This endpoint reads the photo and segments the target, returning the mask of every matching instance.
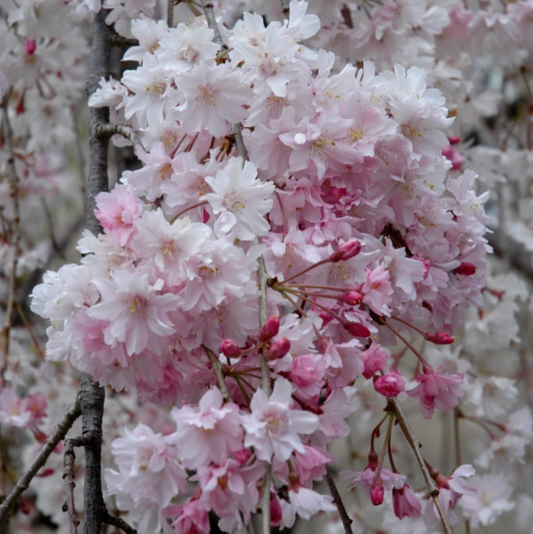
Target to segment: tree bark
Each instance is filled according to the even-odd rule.
[[[105,390],[89,375],[83,372],[78,398],[82,414],[82,438],[85,454],[84,521],[84,534],[100,534],[105,516],[105,509],[102,492],[101,469],[102,424],[105,396]],[[90,134],[89,173],[87,187],[86,226],[96,236],[103,230],[94,213],[96,205],[95,198],[101,191],[107,191],[109,187],[108,168],[108,156],[109,138],[96,135],[97,126],[109,123],[109,108],[90,108]],[[89,75],[87,85],[87,92],[90,96],[98,87],[102,77],[107,79],[110,73],[112,32],[105,22],[108,11],[103,9],[95,15],[93,25]]]

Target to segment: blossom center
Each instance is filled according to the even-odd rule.
[[[130,314],[135,315],[133,314],[138,314],[142,315],[146,302],[146,299],[140,296],[135,296],[130,300],[129,307]]]
[[[199,87],[198,99],[202,101],[203,104],[209,104],[213,107],[217,106],[216,105],[216,97],[218,93],[211,85],[212,84],[207,84],[207,85]]]
[[[224,196],[223,203],[224,207],[229,211],[238,211],[246,208],[246,206],[242,200],[239,196],[232,192]]]
[[[146,93],[152,96],[161,96],[165,93],[166,89],[166,83],[162,81],[153,81],[153,82],[145,87],[145,89]]]

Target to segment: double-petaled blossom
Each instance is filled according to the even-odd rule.
[[[275,383],[272,395],[268,398],[262,389],[258,389],[253,396],[250,407],[251,411],[250,415],[242,415],[241,420],[246,433],[245,438],[245,445],[254,447],[257,458],[264,461],[271,462],[273,457],[279,461],[286,461],[295,450],[302,453],[305,451],[299,434],[305,435],[313,433],[318,427],[319,423],[318,418],[315,414],[302,410],[292,408],[293,403],[292,398],[293,387],[288,380],[279,378]]]
[[[126,430],[124,436],[113,441],[112,450],[118,470],[107,469],[105,475],[110,493],[120,495],[123,499],[130,498],[136,504],[148,501],[162,508],[169,505],[172,498],[186,488],[186,476],[184,468],[177,461],[176,450],[167,437],[154,433],[147,425],[140,424],[132,431]]]
[[[119,245],[124,246],[128,245],[136,231],[136,227],[135,223],[140,216],[143,209],[142,203],[133,190],[124,185],[117,184],[112,191],[108,193],[104,192],[99,193],[95,198],[98,209],[95,210],[95,214],[103,228],[116,240]]]
[[[175,333],[175,327],[168,314],[177,308],[178,304],[174,295],[168,294],[162,294],[163,280],[158,279],[154,283],[150,283],[148,274],[140,275],[134,272],[126,270],[117,270],[111,280],[97,279],[93,282],[100,294],[102,300],[97,304],[91,307],[87,313],[91,317],[108,323],[104,330],[104,338],[107,344],[111,346],[117,342],[125,342],[128,355],[141,353],[150,344],[160,342],[161,338]]]
[[[244,107],[251,95],[251,90],[243,81],[242,75],[237,70],[232,70],[228,64],[224,64],[213,66],[200,62],[189,71],[181,73],[177,80],[181,100],[178,108],[179,112],[178,116],[185,128],[192,131],[199,131],[205,128],[215,137],[220,137],[228,134],[230,123],[237,123],[245,119],[247,113]]]
[[[462,374],[441,374],[442,366],[435,370],[428,370],[418,375],[417,380],[420,384],[406,393],[412,397],[420,399],[420,404],[421,412],[424,418],[430,419],[434,412],[435,408],[442,410],[453,409],[458,403],[460,397],[464,396],[464,392],[461,387],[464,381]]]
[[[257,179],[257,170],[251,162],[244,162],[240,157],[230,159],[224,169],[218,171],[215,178],[209,176],[206,180],[212,191],[204,197],[217,217],[214,227],[216,234],[221,236],[229,234],[241,240],[249,241],[259,236],[265,235],[269,231],[270,227],[264,216],[271,210],[273,202],[270,198],[274,190],[274,184],[270,182],[262,182]]]
[[[197,407],[185,406],[172,410],[172,417],[176,423],[177,429],[175,433],[167,437],[177,448],[182,464],[189,468],[196,468],[209,462],[219,462],[221,457],[226,457],[242,449],[242,433],[237,404],[223,404],[223,399],[219,389],[214,387],[202,396]]]

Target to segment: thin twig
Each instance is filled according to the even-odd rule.
[[[217,383],[224,399],[227,402],[233,402],[223,375],[222,365],[214,353],[209,348],[202,344],[202,347],[209,360],[217,381]]]
[[[127,522],[122,519],[118,517],[113,516],[106,510],[104,517],[104,523],[105,523],[120,529],[127,534],[137,534],[137,530],[130,526]]]
[[[214,34],[213,41],[217,44],[223,48],[226,46],[222,38],[214,13],[214,7],[212,2],[207,0],[201,0],[202,7],[205,15],[208,27],[213,30]]]
[[[138,137],[136,132],[131,126],[116,124],[107,123],[96,125],[93,129],[93,135],[99,139],[108,139],[114,135],[119,135],[130,141],[133,145],[138,144],[146,153],[146,149]]]
[[[402,431],[414,453],[420,467],[431,497],[433,500],[439,514],[444,530],[446,534],[454,534],[447,520],[439,499],[439,490],[430,474],[420,451],[421,446],[412,430],[400,404],[394,397],[387,399],[394,409],[396,418]]]
[[[28,489],[29,485],[38,472],[44,465],[58,444],[63,440],[75,421],[81,414],[80,406],[78,402],[67,411],[67,412],[60,423],[56,427],[53,432],[49,437],[41,451],[33,461],[29,468],[20,479],[7,497],[5,501],[0,507],[0,527],[4,523],[10,511],[15,504],[22,493]]]
[[[349,517],[343,502],[335,483],[329,466],[326,466],[326,481],[328,485],[329,489],[339,513],[346,534],[353,534],[351,526],[353,520]]]
[[[170,29],[174,26],[174,0],[167,0],[167,25]]]
[[[248,160],[248,155],[246,147],[243,140],[242,133],[242,127],[240,123],[235,123],[231,125],[231,134],[235,140],[235,145],[238,156],[239,156],[243,159],[243,163]]]
[[[265,474],[263,478],[262,490],[261,499],[261,530],[262,534],[269,534],[270,532],[271,521],[270,506],[271,493],[270,490],[272,479],[272,468],[271,464],[268,464]]]
[[[76,487],[75,478],[75,451],[74,453],[75,440],[70,439],[65,442],[63,481],[65,481],[65,498],[64,511],[68,512],[70,530],[70,534],[77,534],[77,527],[80,525],[80,521],[76,513],[74,501],[74,488]]]

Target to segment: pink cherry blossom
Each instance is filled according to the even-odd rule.
[[[103,192],[98,194],[95,198],[98,209],[94,211],[96,216],[104,228],[122,246],[126,246],[136,232],[135,223],[140,216],[143,206],[134,192],[126,186],[117,184],[113,190],[109,193]]]
[[[262,182],[257,179],[257,171],[254,165],[248,161],[243,164],[242,158],[231,158],[224,169],[218,171],[215,178],[210,177],[206,178],[206,182],[214,192],[206,194],[204,198],[210,205],[214,214],[218,215],[214,227],[216,235],[229,234],[239,239],[248,241],[256,237],[264,235],[269,231],[269,225],[264,217],[272,207],[272,202],[269,198],[274,190],[274,184]]]
[[[299,434],[310,434],[318,428],[319,421],[317,416],[309,412],[292,408],[292,387],[289,381],[280,378],[276,382],[271,396],[267,397],[262,389],[258,389],[253,396],[250,407],[251,411],[250,415],[241,415],[242,424],[246,432],[245,439],[245,446],[253,446],[259,460],[270,462],[273,455],[277,461],[284,461],[288,459],[293,451],[304,452],[304,448]]]
[[[125,342],[128,355],[139,353],[148,347],[150,341],[173,334],[176,330],[169,317],[168,312],[175,310],[178,304],[174,296],[169,294],[160,294],[164,284],[162,280],[157,280],[154,284],[150,284],[147,274],[140,276],[125,270],[120,270],[115,272],[112,280],[95,280],[94,282],[101,296],[101,302],[92,307],[88,312],[90,317],[110,322],[104,331],[106,344],[112,345],[116,342]]]
[[[238,407],[234,404],[227,404],[223,406],[223,399],[219,389],[214,387],[202,396],[197,408],[190,406],[185,406],[172,410],[172,416],[177,425],[177,431],[168,438],[177,446],[182,463],[190,468],[195,468],[206,463],[207,461],[218,462],[222,455],[226,457],[242,448],[242,431],[239,420]]]
[[[177,81],[178,88],[182,96],[182,102],[179,108],[179,116],[185,128],[194,131],[199,131],[207,127],[210,134],[216,137],[224,136],[228,131],[230,123],[237,123],[243,121],[247,115],[244,106],[250,98],[250,88],[243,83],[241,74],[236,70],[232,70],[228,64],[209,66],[205,62],[200,62],[190,70],[182,73]]]
[[[441,374],[442,366],[435,371],[427,371],[417,376],[418,385],[413,389],[407,391],[407,394],[414,398],[419,398],[421,411],[424,418],[429,419],[431,418],[436,408],[440,410],[446,410],[454,408],[458,403],[458,399],[464,395],[464,391],[460,387],[463,383],[463,374]]]
[[[417,517],[421,515],[422,506],[419,500],[411,489],[406,483],[400,488],[394,488],[392,489],[394,513],[400,519],[407,517]]]

